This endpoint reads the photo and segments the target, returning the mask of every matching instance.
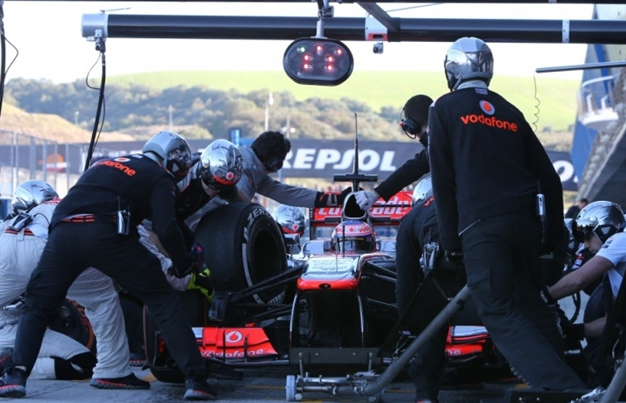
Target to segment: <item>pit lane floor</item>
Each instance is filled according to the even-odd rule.
[[[156,403],[182,401],[184,390],[183,385],[163,383],[155,380],[149,372],[136,369],[136,375],[152,382],[150,390],[133,391],[101,390],[90,387],[88,381],[65,381],[29,380],[27,386],[27,396],[22,399],[0,399],[0,402],[18,400],[30,403],[55,402],[95,403],[106,402],[133,403]],[[243,381],[226,381],[208,380],[218,391],[218,402],[285,402],[285,376],[295,373],[285,368],[272,368],[270,369],[246,370]],[[502,403],[504,392],[514,385],[492,384],[485,384],[483,390],[441,391],[439,398],[442,403]],[[413,402],[415,397],[412,385],[405,376],[400,375],[400,379],[388,386],[383,398],[383,402]],[[367,396],[344,395],[334,398],[322,393],[311,393],[304,396],[303,402],[368,402]]]
[[[30,403],[50,403],[54,402],[91,403],[111,402],[120,403],[160,403],[182,401],[185,386],[157,382],[148,370],[135,369],[138,377],[151,382],[151,390],[131,391],[101,390],[91,387],[87,381],[57,381],[29,380],[27,384],[27,396],[22,399],[0,399],[0,403],[7,401],[19,400]],[[297,375],[295,370],[275,367],[246,370],[242,381],[219,381],[211,379],[208,381],[218,389],[218,401],[226,403],[285,402],[285,379],[287,375]],[[504,392],[513,387],[524,387],[524,385],[500,384],[485,383],[483,390],[444,390],[439,393],[440,403],[504,403]],[[414,389],[406,374],[401,373],[394,382],[387,386],[383,399],[387,403],[405,403],[414,402]],[[305,393],[303,402],[368,402],[367,396],[345,395],[334,398],[322,393]],[[560,301],[561,307],[570,318],[574,311],[574,306],[569,297]],[[581,297],[583,310],[588,298],[584,293]]]

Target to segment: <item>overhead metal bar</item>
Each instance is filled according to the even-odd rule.
[[[617,68],[626,67],[626,61],[615,61],[611,62],[602,62],[582,64],[577,65],[561,66],[540,68],[536,68],[536,72],[539,73],[560,72],[578,70],[586,70],[606,68]]]
[[[481,3],[516,4],[534,4],[538,3],[551,4],[596,4],[596,1],[584,0],[522,0],[516,1],[510,0],[506,1],[496,0],[482,0],[479,2],[468,0],[447,0],[444,2],[440,1],[428,2],[429,3],[460,3],[477,4]],[[135,0],[139,2],[168,2],[209,3],[213,2],[246,3],[315,3],[317,0]],[[417,3],[423,3],[426,1],[404,0],[400,1],[396,0],[330,0],[331,3],[346,3],[350,4],[357,3],[392,3],[396,4]],[[623,4],[624,0],[602,0],[600,4]],[[110,0],[61,0],[71,2],[77,1],[84,2],[105,2]],[[58,2],[59,0],[21,0],[24,1],[43,1],[41,2],[51,1]]]
[[[298,38],[315,36],[317,18],[301,17],[264,17],[145,15],[85,14],[83,18],[82,31],[83,37],[93,37],[98,29],[107,38],[159,38],[182,39],[230,39],[261,40],[293,40]],[[626,43],[626,20],[569,20],[569,32],[565,36],[563,20],[509,20],[487,19],[420,19],[396,18],[400,30],[388,33],[388,42],[451,42],[463,36],[475,36],[489,42],[562,43],[576,43],[621,44]],[[347,41],[365,41],[365,18],[341,18],[333,17],[325,21],[325,35],[330,38]]]

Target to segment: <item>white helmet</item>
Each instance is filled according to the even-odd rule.
[[[426,174],[417,184],[413,192],[412,198],[413,202],[413,207],[423,203],[424,201],[428,199],[433,195],[432,186],[432,180],[430,174]]]
[[[446,54],[444,65],[447,83],[450,90],[456,90],[461,83],[473,79],[479,79],[484,81],[488,86],[493,75],[493,68],[494,64],[492,52],[485,42],[480,39],[473,37],[463,37],[454,42],[449,48]]]
[[[13,196],[11,204],[13,212],[17,214],[22,211],[28,210],[33,207],[47,201],[57,198],[58,196],[56,191],[52,186],[45,182],[40,180],[29,180],[19,184]]]
[[[243,173],[243,158],[239,149],[232,143],[223,139],[219,139],[214,141],[202,152],[196,174],[209,187],[219,191],[222,188],[236,185],[239,181]]]
[[[169,131],[161,131],[146,142],[142,150],[142,153],[150,152],[155,154],[163,160],[163,165],[168,172],[173,176],[177,182],[183,179],[187,174],[191,165],[191,150],[186,140],[176,133]]]
[[[626,222],[623,211],[618,204],[608,201],[597,201],[589,204],[582,209],[571,223],[573,236],[578,240],[582,242],[588,234],[595,233],[603,244],[610,237],[616,233],[623,231],[626,226]]]
[[[276,209],[273,214],[274,218],[281,227],[285,234],[299,234],[301,237],[304,236],[306,224],[305,216],[302,210],[298,207],[281,204]]]

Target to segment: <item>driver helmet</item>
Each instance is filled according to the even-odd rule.
[[[370,252],[376,250],[376,237],[374,231],[371,226],[364,222],[359,220],[347,220],[336,226],[332,233],[331,244],[335,252]]]
[[[306,224],[305,223],[305,216],[302,210],[298,207],[281,204],[274,210],[273,216],[276,221],[281,227],[285,235],[286,234],[297,234],[301,237],[304,236]]]
[[[413,192],[412,198],[413,202],[413,206],[421,205],[433,195],[431,174],[425,174],[422,178],[417,184]]]
[[[148,140],[145,144],[142,150],[144,154],[150,152],[155,154],[163,160],[163,165],[168,172],[175,178],[176,182],[178,182],[185,178],[191,166],[191,150],[186,140],[176,133],[169,131],[161,131]]]
[[[239,149],[231,142],[223,139],[219,139],[212,142],[201,154],[196,174],[203,181],[205,185],[217,191],[236,185],[239,181],[243,173],[243,158]]]
[[[19,184],[16,189],[12,198],[11,205],[14,214],[18,214],[23,211],[29,210],[34,207],[42,203],[59,197],[56,191],[52,186],[45,182],[40,180],[29,180]]]
[[[583,242],[586,236],[591,233],[595,233],[604,245],[607,239],[616,233],[621,231],[626,227],[626,223],[622,209],[618,204],[608,201],[597,201],[589,204],[583,208],[572,222],[572,231],[575,238],[581,242]]]
[[[480,39],[473,37],[462,37],[454,42],[449,48],[446,54],[444,62],[444,67],[447,83],[450,90],[456,90],[461,83],[473,79],[478,79],[484,81],[488,86],[493,75],[493,70],[494,62],[492,52],[485,42]]]

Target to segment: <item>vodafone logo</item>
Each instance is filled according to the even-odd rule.
[[[234,177],[234,174],[232,172],[228,172],[226,175],[226,179],[230,181],[232,181]]]
[[[227,343],[236,343],[242,340],[243,339],[243,335],[238,331],[230,331],[232,332],[228,332],[225,337]]]
[[[119,158],[115,158],[114,161],[119,162],[129,162],[130,160],[129,158],[123,157],[117,157]]]
[[[482,99],[479,103],[479,105],[483,112],[487,114],[488,115],[492,115],[495,113],[495,109],[493,105],[487,101],[483,100]]]

